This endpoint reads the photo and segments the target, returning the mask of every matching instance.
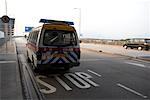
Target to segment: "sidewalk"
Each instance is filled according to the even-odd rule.
[[[7,44],[7,52],[6,49],[6,44],[5,44],[1,46],[0,47],[0,100],[21,100],[23,99],[22,90],[21,84],[19,71],[18,62],[16,51],[16,47],[14,42],[10,43],[9,41]]]
[[[1,46],[0,47],[0,54],[16,54],[16,52],[15,43],[13,42],[8,41],[6,45],[6,43]],[[7,44],[7,49],[6,47]],[[7,50],[7,51],[6,52],[6,50]]]
[[[150,61],[150,51],[143,51],[145,50],[141,51],[132,49],[125,49],[121,46],[115,45],[109,45],[101,44],[87,43],[82,43],[80,44],[81,48],[92,50],[99,52],[101,51],[102,52],[107,53],[120,55],[132,57],[144,60]]]

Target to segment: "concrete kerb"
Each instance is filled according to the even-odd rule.
[[[13,45],[14,45],[14,53],[17,54],[16,45],[15,41],[13,41]],[[17,57],[18,58],[18,57]],[[18,59],[17,59],[18,60]]]
[[[17,47],[16,45],[16,41],[15,44],[16,49],[15,49],[16,51],[18,63],[18,69],[20,76],[19,80],[20,78],[20,83],[21,85],[19,86],[22,86],[22,95],[24,98],[22,99],[26,99],[29,100],[27,99],[31,100],[29,99],[34,100],[34,99],[37,100],[45,100],[45,99],[44,95],[40,92],[40,87],[37,82],[35,78],[33,73],[29,67],[29,66],[25,68],[25,67],[21,66],[23,65],[23,61],[22,63],[20,59],[19,60],[20,54],[18,55]],[[30,90],[33,90],[30,88],[29,87],[29,83],[32,83],[32,85],[30,84],[32,87],[33,88],[34,88],[34,91],[30,91]],[[28,70],[26,71],[24,71],[24,69]],[[29,90],[30,92],[29,94]],[[25,76],[26,75],[28,76]]]
[[[136,57],[136,59],[142,60],[150,62],[150,59],[140,58],[142,57]]]
[[[16,66],[17,64],[16,69],[16,76],[17,80],[16,78],[17,82],[18,86],[17,84],[18,88],[20,95],[20,100],[23,99],[23,90],[21,78],[21,74],[20,70],[18,57],[17,52],[17,48],[16,50],[17,46],[16,48],[16,43],[17,42],[13,41],[14,48],[14,52],[16,55],[16,62],[17,62]]]

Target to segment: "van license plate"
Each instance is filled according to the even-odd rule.
[[[65,57],[65,54],[54,54],[53,57]]]

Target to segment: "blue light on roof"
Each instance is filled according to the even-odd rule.
[[[66,21],[53,20],[44,19],[40,19],[40,21],[38,22],[43,23],[55,23],[55,22],[68,24],[69,25],[74,25],[74,22]]]

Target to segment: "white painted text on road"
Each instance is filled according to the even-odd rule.
[[[88,74],[84,72],[76,72],[74,73],[67,73],[63,75],[63,77],[69,80],[72,84],[81,89],[87,89],[91,87],[92,86],[96,87],[100,85],[91,80],[93,77]],[[45,94],[50,94],[56,92],[57,89],[49,83],[43,81],[42,78],[48,78],[50,77],[43,76],[39,75],[41,76],[36,76],[36,79],[38,83],[39,83],[47,88],[48,88],[48,90],[46,89],[41,89],[40,91]],[[61,80],[63,79],[58,75],[54,75],[55,80],[66,90],[69,91],[73,90],[71,86],[68,85],[66,81],[65,83],[65,80]]]

